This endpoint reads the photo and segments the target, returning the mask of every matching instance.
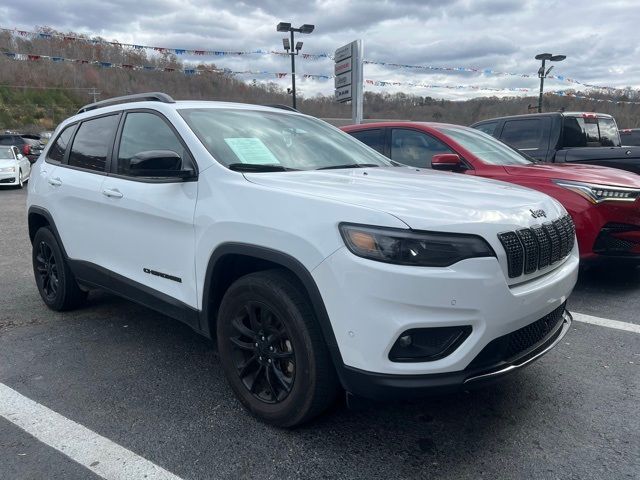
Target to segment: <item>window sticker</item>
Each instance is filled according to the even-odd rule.
[[[266,165],[267,164],[281,164],[278,160],[262,141],[257,138],[252,137],[250,138],[226,138],[225,141],[227,144],[242,163]]]

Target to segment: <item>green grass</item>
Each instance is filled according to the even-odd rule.
[[[36,131],[52,129],[61,121],[74,113],[82,105],[82,100],[72,91],[52,89],[25,89],[0,87],[0,130],[14,129],[12,130]]]

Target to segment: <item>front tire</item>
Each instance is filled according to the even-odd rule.
[[[33,241],[32,252],[32,261],[35,279],[40,294],[45,304],[51,309],[57,311],[70,310],[78,306],[86,299],[87,293],[80,289],[63,255],[60,247],[54,235],[48,227],[42,227],[37,231]]]
[[[19,169],[17,189],[18,188],[21,189],[24,187],[24,182],[21,169],[20,171]]]
[[[254,416],[267,423],[281,427],[293,427],[309,420],[323,411],[334,401],[338,388],[335,371],[320,329],[307,298],[292,275],[282,270],[270,270],[249,274],[239,279],[229,287],[221,303],[217,320],[217,340],[220,358],[226,377],[239,400]]]

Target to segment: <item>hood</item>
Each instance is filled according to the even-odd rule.
[[[15,159],[0,159],[0,168],[4,168],[9,167],[16,166],[17,162]]]
[[[634,173],[629,172],[613,168],[591,165],[582,164],[550,163],[537,163],[537,164],[513,166],[504,166],[507,173],[514,175],[554,179],[570,180],[595,184],[636,188],[640,188],[640,176]]]
[[[565,214],[565,210],[560,204],[545,194],[512,184],[486,179],[451,173],[400,167],[372,168],[293,172],[245,173],[247,180],[263,186],[285,190],[304,195],[310,195],[387,212],[401,220],[413,229],[485,234],[490,230],[492,234],[509,229],[514,229],[541,223],[539,219],[534,219],[531,210],[544,210],[549,221]]]

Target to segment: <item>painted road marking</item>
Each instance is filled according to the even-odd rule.
[[[640,325],[631,323],[601,318],[584,314],[571,312],[574,320],[585,323],[617,329],[636,333],[640,333]]]
[[[106,480],[144,479],[151,480],[182,480],[175,475],[102,436],[73,421],[26,397],[0,382],[0,415],[45,444],[59,451],[68,457]]]

